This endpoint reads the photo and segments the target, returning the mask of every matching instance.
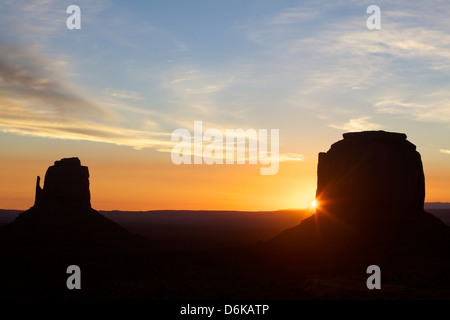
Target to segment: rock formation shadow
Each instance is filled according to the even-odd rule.
[[[366,132],[344,133],[343,139],[333,144],[328,152],[319,154],[316,198],[319,204],[315,214],[304,220],[297,226],[284,232],[267,243],[271,247],[290,252],[346,252],[380,254],[400,254],[410,253],[415,255],[426,252],[442,252],[450,247],[450,228],[434,216],[424,211],[425,183],[423,168],[420,154],[416,150],[416,146],[409,142],[405,134],[380,131],[366,131]]]
[[[49,167],[45,175],[44,188],[40,187],[40,176],[37,177],[35,203],[32,207],[18,216],[15,221],[4,227],[1,236],[9,240],[12,245],[26,244],[55,246],[70,245],[114,245],[136,243],[139,238],[105,217],[91,207],[89,184],[89,168],[81,165],[79,158],[66,158],[55,162],[53,166]]]

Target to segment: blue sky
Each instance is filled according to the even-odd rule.
[[[379,130],[405,132],[410,140],[418,146],[431,177],[438,177],[437,169],[450,184],[450,20],[450,4],[445,1],[379,1],[369,3],[358,1],[197,1],[1,1],[0,16],[1,83],[0,128],[3,141],[40,137],[42,145],[49,139],[98,142],[135,149],[150,149],[160,157],[169,158],[166,151],[170,149],[170,133],[177,128],[192,129],[194,120],[202,120],[205,128],[280,128],[280,153],[293,155],[292,160],[317,161],[317,152],[324,151],[346,131]],[[65,9],[74,3],[81,8],[81,30],[67,30]],[[381,30],[368,30],[366,9],[371,3],[381,7]]]

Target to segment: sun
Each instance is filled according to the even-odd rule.
[[[315,209],[317,208],[319,203],[318,202],[316,199],[311,202],[311,207]]]

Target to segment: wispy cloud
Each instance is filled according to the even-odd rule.
[[[440,149],[440,152],[444,154],[449,154],[450,156],[450,150],[444,149]]]
[[[282,153],[284,154],[280,154],[279,159],[280,162],[287,161],[303,161],[305,160],[303,155],[302,154],[294,153]]]
[[[2,9],[0,12],[0,34],[4,34],[3,40],[7,39],[13,41],[23,41],[26,43],[37,43],[44,45],[59,37],[64,37],[67,31],[66,24],[67,17],[66,8],[70,5],[74,4],[74,1],[48,0],[16,0],[14,1],[2,1]],[[104,9],[112,5],[110,0],[86,1],[80,0],[75,3],[82,8],[82,27],[88,24],[94,23]],[[90,14],[83,14],[83,12],[87,12]]]
[[[450,120],[449,96],[444,93],[450,68],[450,35],[445,30],[449,29],[448,14],[448,5],[430,7],[426,1],[410,2],[400,2],[394,5],[382,1],[380,5],[382,9],[382,29],[377,31],[366,30],[365,22],[367,17],[364,6],[335,1],[323,7],[318,3],[307,1],[297,7],[278,12],[268,19],[250,23],[246,28],[248,40],[258,46],[267,56],[262,65],[255,65],[254,72],[258,84],[264,80],[276,86],[279,79],[284,79],[285,101],[292,101],[303,108],[315,101],[325,101],[314,105],[316,109],[326,109],[327,114],[341,112],[327,105],[326,96],[337,96],[340,100],[329,102],[337,104],[343,100],[352,101],[344,107],[356,115],[361,113],[361,103],[372,108],[365,107],[364,114],[390,115],[395,114],[418,121],[441,122]],[[258,72],[258,68],[275,72]],[[359,15],[354,11],[358,6],[361,10]],[[354,127],[349,122],[347,127]]]
[[[74,89],[70,83],[65,83],[60,80],[56,70],[64,64],[64,61],[52,61],[41,57],[32,52],[28,49],[13,47],[4,47],[0,49],[0,88],[1,96],[5,98],[14,99],[17,101],[29,101],[29,106],[33,105],[45,108],[50,108],[62,115],[83,113],[92,116],[100,115],[106,111],[91,101],[76,93]]]
[[[187,119],[191,122],[196,119],[208,120],[212,122],[219,119],[225,115],[228,117],[233,114],[230,109],[224,110],[224,102],[220,99],[222,94],[234,84],[235,80],[234,75],[230,72],[184,65],[178,65],[163,73],[161,77],[162,86],[168,93],[167,101],[171,103],[177,111],[177,114],[182,118]]]
[[[125,90],[120,90],[108,88],[106,91],[111,97],[114,97],[126,100],[138,101],[143,100],[146,98],[142,97],[140,93],[135,91]]]
[[[437,90],[428,94],[422,94],[412,93],[408,95],[405,94],[403,98],[390,98],[376,102],[374,105],[375,110],[380,113],[394,114],[420,121],[439,122],[450,122],[450,93],[447,91]],[[407,99],[410,101],[405,101]]]
[[[169,134],[164,132],[130,129],[117,112],[117,108],[123,108],[123,104],[114,104],[115,112],[106,101],[95,101],[91,98],[80,88],[74,85],[57,71],[65,65],[64,61],[47,60],[34,51],[23,48],[1,47],[0,55],[0,130],[4,132],[12,132],[17,134],[59,139],[84,140],[102,142],[128,146],[138,149],[148,147],[158,147],[170,145]],[[134,112],[132,107],[124,108],[127,113]],[[131,96],[131,92],[121,92],[122,95]],[[148,127],[148,118],[142,125]],[[139,123],[135,123],[134,127],[139,127]]]
[[[354,132],[357,131],[366,131],[375,130],[379,130],[383,127],[379,124],[370,122],[370,117],[364,116],[366,117],[362,117],[351,119],[346,123],[342,125],[333,125],[335,124],[330,125],[330,127],[346,131]]]
[[[75,118],[65,122],[59,122],[41,118],[37,119],[6,119],[0,118],[0,131],[5,132],[9,132],[21,135],[28,135],[47,138],[69,140],[80,140],[107,143],[132,147],[136,149],[149,148],[156,148],[167,145],[172,145],[169,141],[169,134],[148,132],[140,130],[135,130],[127,129],[117,126],[104,125],[94,122],[77,121]]]
[[[314,18],[319,12],[315,9],[300,7],[290,8],[286,9],[279,13],[274,17],[272,19],[269,23],[272,25],[277,25],[292,24],[297,23]]]

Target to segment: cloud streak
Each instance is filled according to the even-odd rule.
[[[436,91],[431,93],[422,95],[415,93],[402,97],[390,98],[374,103],[374,108],[377,112],[386,114],[399,115],[403,117],[411,118],[418,121],[438,122],[445,123],[450,122],[450,94],[446,91]]]
[[[117,112],[112,112],[108,106],[85,97],[83,91],[61,76],[56,70],[65,65],[64,61],[52,61],[43,58],[36,53],[24,48],[1,47],[0,52],[0,131],[57,139],[84,140],[124,145],[139,149],[147,147],[162,147],[170,144],[167,139],[168,133],[160,132],[148,132],[144,130],[129,129],[121,124],[122,118]],[[139,97],[136,92],[118,91],[122,98],[135,98]],[[128,108],[128,115],[133,108]]]
[[[143,100],[146,99],[142,97],[139,93],[139,92],[134,91],[124,90],[106,89],[107,93],[110,94],[111,97],[115,97],[126,100],[137,101]]]
[[[96,115],[100,115],[104,113],[101,107],[94,103],[75,93],[73,89],[68,85],[59,80],[54,71],[57,67],[56,64],[64,64],[64,61],[56,61],[51,62],[35,55],[28,50],[8,47],[10,48],[0,48],[0,92],[3,97],[7,97],[23,101],[28,101],[36,105],[45,105],[46,108],[51,108],[61,114],[67,114],[84,113]]]
[[[371,118],[367,116],[363,117],[362,117],[351,119],[346,123],[342,125],[335,125],[333,124],[329,126],[333,128],[351,132],[362,131],[380,130],[383,127],[379,124],[375,123],[373,123],[369,121]]]

